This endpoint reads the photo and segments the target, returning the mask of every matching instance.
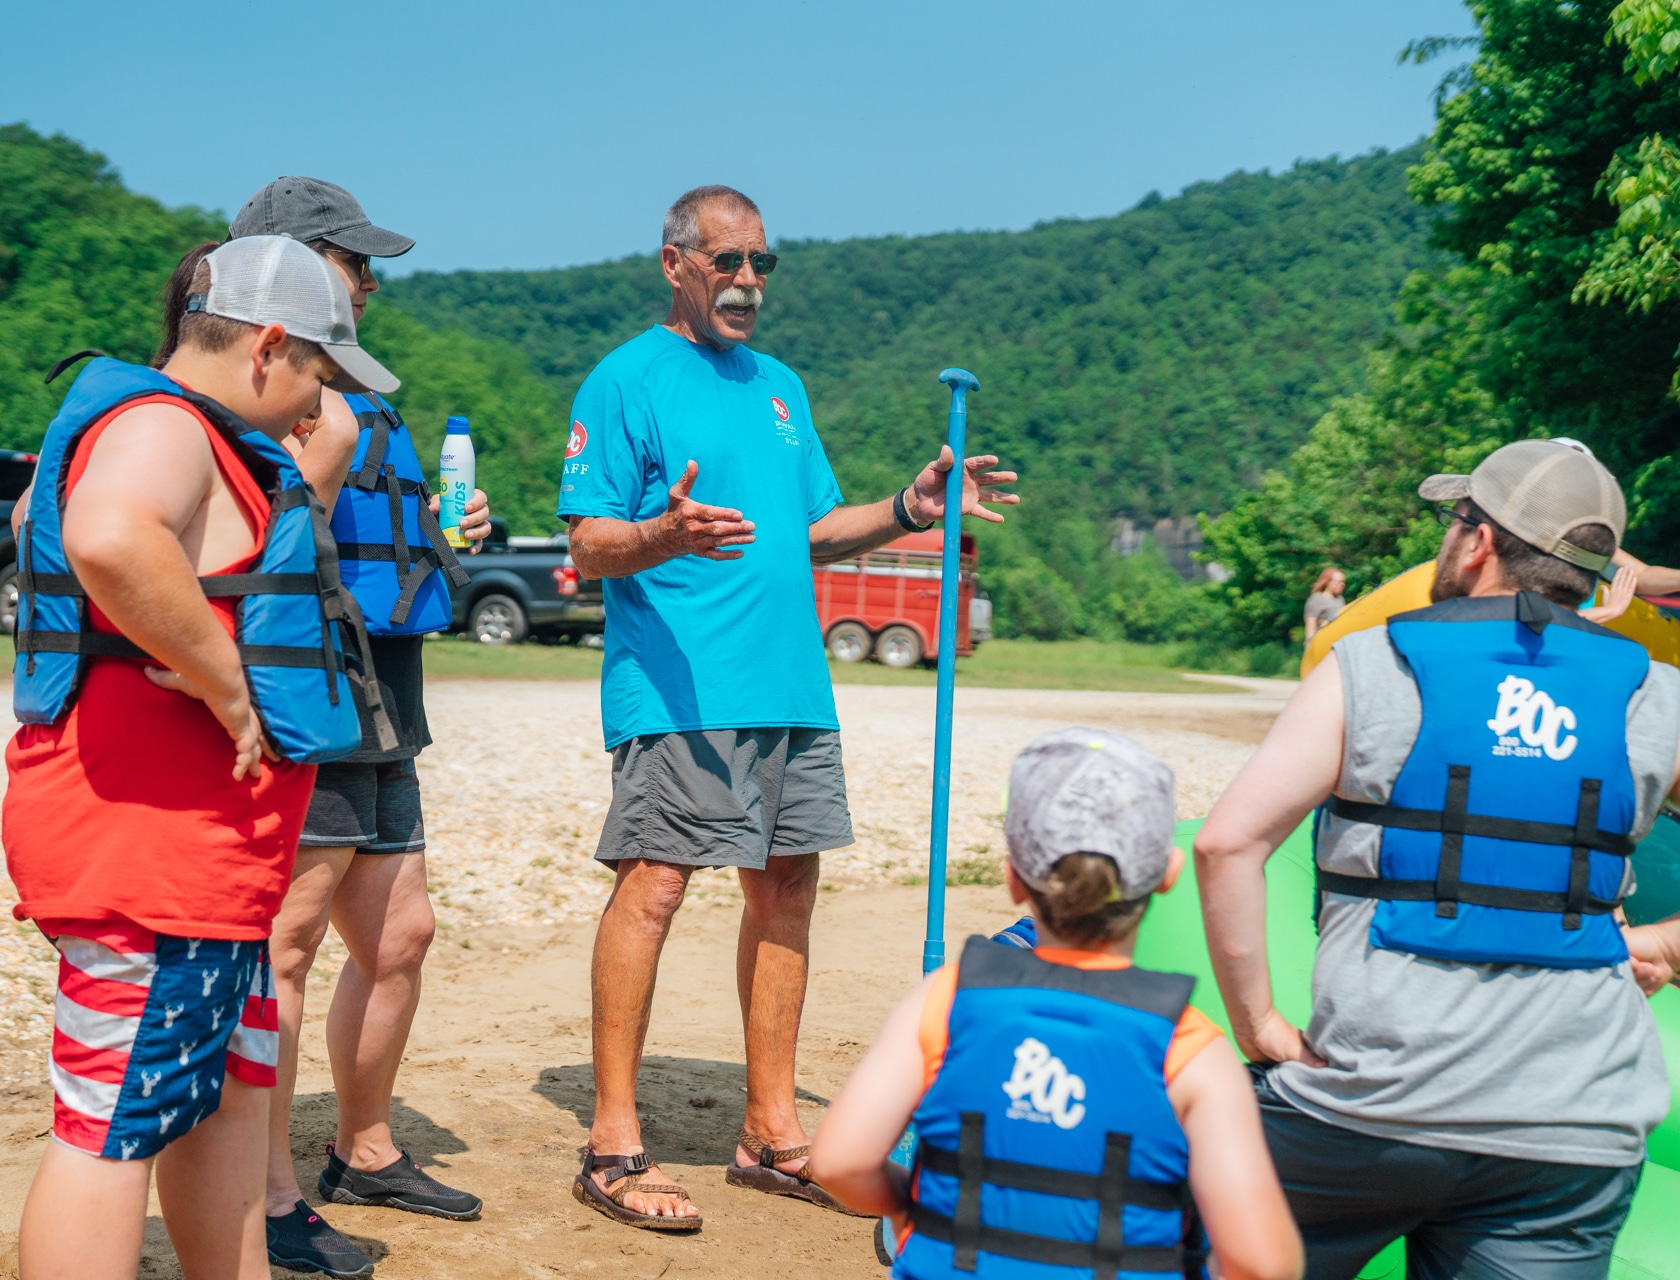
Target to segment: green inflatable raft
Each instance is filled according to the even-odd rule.
[[[1662,1038],[1675,1104],[1649,1143],[1648,1158],[1630,1217],[1619,1239],[1610,1274],[1613,1280],[1680,1280],[1680,989],[1669,987],[1650,1002]],[[1311,918],[1314,880],[1309,832],[1304,824],[1282,845],[1267,866],[1268,934],[1275,999],[1281,1014],[1304,1027],[1310,1015],[1312,965],[1317,942]],[[1193,872],[1189,867],[1180,884],[1153,905],[1140,932],[1136,958],[1140,966],[1192,974],[1198,978],[1193,1004],[1228,1030],[1229,1026],[1208,958]],[[1666,813],[1633,856],[1639,891],[1628,900],[1627,913],[1636,924],[1680,913],[1680,819]],[[1363,1280],[1401,1280],[1405,1273],[1404,1247],[1398,1242],[1374,1258],[1361,1273]],[[1200,820],[1181,823],[1176,836],[1188,855]]]

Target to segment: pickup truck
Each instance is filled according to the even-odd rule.
[[[38,455],[14,450],[0,450],[0,632],[9,635],[15,631],[18,603],[16,549],[11,526],[11,519],[16,503],[33,480]]]
[[[505,521],[492,516],[492,531],[477,555],[460,554],[460,561],[471,579],[464,587],[452,588],[453,629],[486,644],[516,644],[532,637],[549,642],[598,643],[605,626],[604,598],[600,582],[581,578],[569,553],[569,534],[564,530],[545,537],[508,536]]]

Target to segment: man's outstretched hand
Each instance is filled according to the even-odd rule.
[[[1003,514],[987,510],[980,504],[1015,505],[1020,501],[1018,495],[999,491],[991,486],[1013,483],[1018,479],[1016,472],[988,470],[1000,461],[996,456],[984,455],[965,459],[962,514],[975,516],[999,524],[1005,520]],[[916,524],[928,524],[945,517],[945,494],[946,478],[955,461],[950,446],[944,446],[940,455],[917,476],[906,496],[906,507],[911,518]]]
[[[667,510],[655,523],[655,539],[666,558],[694,555],[715,560],[740,559],[744,552],[725,549],[754,543],[755,523],[744,519],[741,511],[696,503],[690,495],[699,470],[697,462],[689,460],[683,474],[671,488]]]

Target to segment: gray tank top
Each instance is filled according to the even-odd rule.
[[[1427,1146],[1556,1163],[1625,1167],[1643,1160],[1646,1139],[1670,1106],[1668,1083],[1654,1019],[1626,964],[1589,971],[1456,963],[1374,948],[1368,938],[1376,901],[1329,894],[1321,912],[1308,1039],[1328,1067],[1283,1063],[1270,1073],[1275,1088],[1303,1111],[1343,1128]],[[1350,635],[1333,646],[1344,685],[1344,750],[1337,794],[1349,799],[1385,804],[1422,724],[1422,699],[1407,665],[1382,626]],[[1637,794],[1636,839],[1649,831],[1672,780],[1680,734],[1680,671],[1655,661],[1627,711],[1628,751]],[[1325,869],[1369,876],[1377,874],[1382,829],[1325,815],[1318,860]]]

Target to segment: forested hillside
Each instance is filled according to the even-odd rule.
[[[933,380],[938,368],[961,363],[984,384],[970,411],[974,437],[1019,468],[1025,502],[1011,531],[987,533],[989,564],[1018,570],[1014,579],[1072,627],[1104,610],[1116,564],[1105,552],[1113,518],[1221,512],[1297,446],[1333,397],[1361,386],[1367,350],[1383,330],[1400,280],[1427,260],[1428,217],[1405,197],[1405,170],[1415,151],[1303,164],[1282,175],[1238,174],[1103,220],[1052,222],[1027,231],[783,244],[754,345],[787,361],[805,377],[830,456],[849,497],[874,498],[903,483],[943,435],[943,389]],[[664,314],[669,295],[652,254],[617,262],[561,271],[422,274],[391,282],[386,297],[425,322],[456,326],[511,341],[567,399],[596,359]],[[1046,577],[1045,563],[1074,588],[1070,596]]]
[[[1630,549],[1659,563],[1680,564],[1680,355],[1680,149],[1680,9],[1668,0],[1588,0],[1563,6],[1519,0],[1477,0],[1471,7],[1480,29],[1471,61],[1445,74],[1437,124],[1409,186],[1420,206],[1442,210],[1433,235],[1446,260],[1406,282],[1396,330],[1376,355],[1366,391],[1335,404],[1297,454],[1211,529],[1210,546],[1236,577],[1211,594],[1234,643],[1279,641],[1300,624],[1300,602],[1319,567],[1328,561],[1345,565],[1354,592],[1434,553],[1442,531],[1419,513],[1416,482],[1434,470],[1465,470],[1508,439],[1565,435],[1585,440],[1619,477],[1630,499]]]
[[[1155,561],[1122,562],[1108,547],[1114,518],[1223,512],[1291,452],[1335,397],[1362,387],[1368,350],[1385,330],[1396,289],[1407,272],[1429,261],[1429,217],[1405,197],[1405,171],[1415,151],[1302,164],[1282,175],[1237,174],[1102,220],[1051,222],[1028,231],[784,244],[755,345],[790,362],[807,380],[827,447],[849,496],[861,500],[889,493],[934,451],[943,433],[944,395],[933,373],[959,362],[983,379],[970,416],[975,438],[1022,471],[1025,503],[1006,529],[984,528],[986,573],[1004,630],[1047,636],[1089,631],[1157,638],[1184,630],[1187,611],[1161,592]],[[430,454],[449,412],[472,416],[483,484],[517,532],[550,529],[569,398],[596,359],[664,314],[667,292],[652,255],[566,271],[426,274],[389,281],[364,320],[364,341],[405,380],[395,399]],[[225,232],[220,214],[169,208],[126,190],[102,155],[15,124],[0,130],[0,445],[35,445],[65,386],[43,387],[40,375],[61,355],[85,346],[143,362],[156,344],[160,287],[180,251]]]

